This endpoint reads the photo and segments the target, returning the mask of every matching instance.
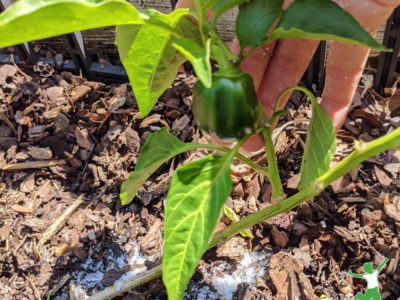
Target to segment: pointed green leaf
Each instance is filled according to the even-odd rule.
[[[128,53],[133,42],[142,26],[143,25],[120,25],[116,26],[116,35],[115,44],[117,45],[119,54],[121,61],[124,61]]]
[[[254,0],[241,6],[238,15],[236,25],[236,34],[242,49],[246,47],[259,45],[265,37],[267,33],[272,26],[281,14],[282,10],[283,0]]]
[[[330,40],[357,45],[370,47],[378,50],[385,51],[386,49],[369,35],[351,15],[334,2],[330,0],[297,0],[292,3],[282,15],[281,21],[271,35],[268,37],[267,42],[283,38],[302,38],[316,40]]]
[[[0,48],[17,44],[28,41],[38,40],[81,30],[85,30],[100,27],[125,24],[144,24],[138,12],[131,4],[123,0],[43,0],[39,1],[25,0],[20,0],[11,6],[4,12],[0,16]]]
[[[164,225],[164,252],[162,264],[163,281],[167,289],[168,297],[171,300],[181,299],[189,281],[201,257],[206,250],[214,229],[221,215],[223,206],[231,190],[232,184],[230,176],[230,164],[232,160],[232,155],[228,154],[222,157],[212,155],[179,168],[172,177],[169,191],[166,202]]]
[[[312,118],[308,129],[308,133],[301,168],[301,179],[299,185],[299,190],[304,188],[327,171],[329,167],[336,149],[336,138],[334,129],[331,121],[327,113],[317,101],[313,98],[311,98],[312,108]]]
[[[207,0],[206,1],[202,0],[193,0],[194,5],[199,17],[200,18],[204,17],[204,16],[207,11]]]
[[[240,219],[237,215],[234,210],[230,208],[226,205],[224,205],[223,209],[224,213],[229,220],[233,222],[238,222]],[[254,237],[250,231],[249,229],[241,230],[239,234],[243,236],[243,237],[247,237],[253,239]]]
[[[230,9],[234,8],[236,6],[241,5],[245,3],[251,1],[249,0],[219,0],[218,2],[214,4],[213,9],[213,19],[218,19],[222,14]]]
[[[125,205],[131,202],[139,189],[154,172],[164,163],[173,157],[184,152],[202,147],[198,144],[184,143],[170,133],[167,128],[163,128],[154,133],[147,139],[140,152],[136,166],[135,171],[131,173],[128,179],[122,184],[120,196],[121,202],[124,206]]]
[[[209,9],[210,9],[217,3],[219,3],[217,2],[221,0],[204,0],[203,2],[203,4],[204,2],[203,7],[206,13]]]
[[[198,44],[191,40],[192,39],[183,38],[182,39],[178,39],[173,42],[174,48],[184,55],[193,66],[196,74],[199,79],[206,88],[211,88],[212,82],[212,73],[210,61],[210,44],[211,40],[207,40],[206,49],[201,48]]]
[[[151,10],[142,11],[140,16],[145,17],[146,22],[133,37],[129,50],[126,49],[129,42],[124,43],[118,35],[116,41],[121,54],[123,64],[126,70],[139,106],[141,117],[145,116],[150,112],[157,100],[167,88],[171,85],[175,78],[179,67],[182,63],[186,61],[185,57],[176,50],[172,45],[172,41],[171,32],[166,29],[169,28],[181,36],[188,37],[196,39],[196,31],[198,27],[194,21],[185,16],[190,11],[187,9],[178,9],[167,15]],[[118,28],[117,34],[123,35],[122,29]]]

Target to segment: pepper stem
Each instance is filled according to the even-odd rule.
[[[240,71],[229,59],[222,49],[218,46],[216,45],[212,45],[211,48],[211,52],[213,56],[217,61],[219,66],[219,71],[217,72],[224,74],[224,76],[230,76],[237,75]]]

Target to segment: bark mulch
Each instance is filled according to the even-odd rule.
[[[190,108],[195,76],[181,73],[146,118],[141,120],[135,98],[129,85],[94,82],[67,72],[59,72],[44,64],[17,66],[11,63],[0,66],[0,299],[42,299],[50,295],[51,299],[81,299],[114,284],[116,280],[132,276],[160,264],[162,253],[163,205],[173,171],[186,162],[207,154],[203,151],[188,153],[171,160],[153,174],[130,205],[122,207],[118,198],[120,186],[134,168],[141,147],[148,136],[162,127],[168,127],[174,135],[186,142],[206,140],[196,128]],[[254,240],[237,236],[205,254],[189,285],[185,299],[319,299],[348,299],[366,287],[366,282],[346,275],[348,270],[361,274],[364,262],[373,262],[376,267],[386,256],[390,261],[380,276],[383,299],[398,299],[400,292],[399,260],[400,200],[399,186],[400,150],[393,149],[368,160],[334,183],[320,195],[287,214],[278,216],[251,228]],[[360,86],[352,109],[338,137],[338,146],[334,161],[338,161],[351,152],[353,142],[358,139],[368,141],[384,134],[400,125],[400,92],[390,89],[384,98],[368,88],[373,73],[370,69]],[[288,196],[296,192],[307,124],[302,120],[311,116],[310,105],[300,93],[294,93],[288,105],[288,112],[276,130],[276,146],[281,174]],[[242,217],[270,205],[271,187],[264,177],[238,163],[232,168],[233,190],[226,204]],[[124,295],[120,299],[167,299],[161,280],[155,280]],[[218,228],[226,227],[231,221],[223,216]]]

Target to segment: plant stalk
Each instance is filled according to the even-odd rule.
[[[248,165],[254,170],[265,176],[267,176],[268,168],[263,167],[253,161],[252,160],[237,152],[236,151],[235,156],[237,158]],[[231,151],[232,149],[226,147],[209,144],[205,145],[199,145],[199,149],[206,149],[215,150],[227,153]]]
[[[267,177],[270,182],[272,187],[272,191],[271,200],[273,204],[277,203],[285,198],[285,196],[282,185],[279,173],[278,167],[277,160],[273,144],[272,136],[270,127],[266,126],[262,130],[261,132],[264,140],[266,153],[267,153],[268,168]]]
[[[400,147],[400,127],[388,134],[369,143],[359,142],[355,145],[355,150],[348,156],[323,175],[318,178],[315,182],[296,194],[278,203],[253,214],[241,220],[214,234],[209,244],[209,249],[219,244],[237,233],[269,218],[289,210],[295,207],[317,195],[325,188],[335,180],[344,175],[360,163],[370,157],[378,154],[392,148]],[[155,279],[161,277],[161,265],[159,265],[131,279],[116,281],[112,287],[109,287],[89,298],[91,300],[109,299]]]
[[[292,196],[274,205],[270,206],[247,217],[239,221],[216,233],[209,244],[210,249],[235,234],[258,223],[262,222],[269,218],[290,210],[317,195],[333,182],[348,172],[360,163],[368,158],[392,148],[400,147],[400,127],[390,133],[382,137],[367,143],[363,142],[357,142],[354,151],[315,181],[299,192]]]
[[[88,300],[98,300],[111,299],[131,290],[137,287],[153,280],[161,277],[161,265],[159,265],[134,277],[129,279],[123,280],[118,280],[114,282],[113,286],[108,287],[101,291],[95,294],[88,298]]]
[[[232,53],[232,52],[222,40],[212,27],[208,27],[209,33],[211,37],[213,43],[220,48],[220,49],[225,55],[229,60],[236,63],[238,61],[238,57]],[[207,26],[207,25],[208,24],[204,25]]]

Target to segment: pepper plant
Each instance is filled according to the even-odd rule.
[[[240,70],[239,63],[260,46],[275,40],[285,38],[301,38],[317,40],[332,40],[387,51],[373,39],[354,18],[331,0],[295,0],[286,10],[282,10],[283,0],[194,0],[195,9],[178,9],[166,15],[152,9],[138,10],[125,0],[19,0],[0,15],[0,48],[80,30],[116,25],[116,41],[121,59],[127,71],[142,117],[147,115],[163,92],[171,85],[181,64],[187,60],[192,63],[198,80],[194,88],[193,111],[199,127],[210,134],[234,142],[232,148],[209,144],[184,143],[172,135],[164,128],[151,135],[143,146],[134,171],[122,186],[120,196],[122,204],[127,204],[133,200],[137,192],[153,172],[174,156],[198,148],[214,150],[221,154],[213,154],[179,168],[172,177],[165,207],[164,238],[164,254],[162,264],[163,279],[170,299],[181,299],[188,283],[203,253],[223,240],[275,215],[285,212],[318,194],[332,182],[369,157],[391,148],[400,146],[400,127],[383,137],[367,143],[355,142],[353,153],[333,167],[329,168],[336,146],[335,132],[327,114],[308,90],[300,87],[294,87],[282,93],[277,102],[287,93],[295,89],[303,91],[311,101],[312,112],[301,169],[301,178],[297,194],[287,198],[283,191],[271,136],[272,123],[284,112],[276,110],[270,120],[265,116],[256,95],[251,77]],[[272,205],[237,222],[213,235],[213,231],[221,215],[226,200],[231,190],[230,165],[235,157],[267,177],[272,187]],[[236,26],[236,32],[241,48],[239,55],[234,55],[224,43],[214,29],[214,25],[223,12],[240,5]],[[268,163],[267,167],[259,165],[239,153],[239,148],[248,138],[261,133],[264,139]],[[210,59],[217,60],[219,70],[212,75]],[[211,8],[214,12],[210,20],[206,14]]]

